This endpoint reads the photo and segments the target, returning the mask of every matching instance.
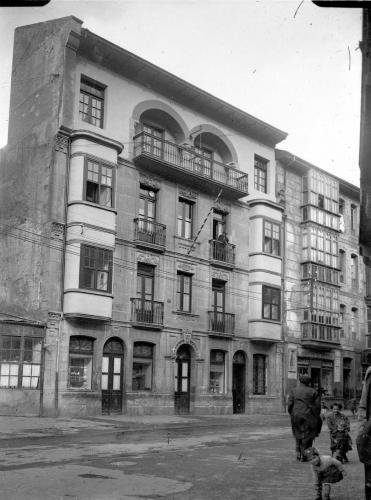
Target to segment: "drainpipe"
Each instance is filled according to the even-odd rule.
[[[282,284],[282,320],[281,339],[283,346],[281,351],[282,375],[282,408],[286,413],[286,358],[287,346],[286,341],[287,319],[287,315],[286,292],[285,288],[286,286],[286,279],[285,281],[286,273],[286,219],[287,217],[285,212],[282,217],[282,230],[283,234],[282,255],[282,276],[281,280]],[[285,184],[286,182],[286,171],[284,171]]]

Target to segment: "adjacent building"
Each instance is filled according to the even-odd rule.
[[[286,138],[286,133],[205,92],[83,28],[81,21],[72,16],[16,29],[15,33],[8,143],[2,152],[0,192],[1,235],[0,250],[0,398],[2,414],[43,415],[96,415],[104,413],[151,414],[221,414],[284,411],[286,394],[300,373],[309,372],[330,399],[345,400],[357,390],[363,314],[363,267],[359,260],[356,232],[359,204],[358,189],[275,147]],[[340,250],[344,251],[342,272]]]

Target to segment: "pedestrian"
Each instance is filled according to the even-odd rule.
[[[349,407],[352,413],[353,418],[356,418],[357,406],[357,402],[356,398],[352,398],[350,401],[350,405]]]
[[[314,500],[322,500],[322,492],[324,495],[324,500],[330,500],[331,485],[342,480],[344,476],[344,471],[343,466],[340,461],[328,455],[320,455],[317,449],[313,447],[309,447],[305,452],[307,459],[311,464],[315,479],[316,496]]]
[[[346,453],[352,449],[352,442],[350,434],[350,425],[348,417],[341,412],[342,406],[341,404],[334,403],[331,407],[331,412],[327,419],[327,423],[330,433],[330,448],[333,456],[342,463],[349,462]]]
[[[288,398],[288,413],[290,413],[292,430],[296,443],[296,459],[302,462],[306,460],[304,453],[305,449],[311,447],[315,438],[320,434],[322,425],[320,396],[317,391],[310,386],[311,382],[311,378],[307,375],[302,375],[299,379],[299,385],[292,390]]]
[[[323,422],[326,421],[327,413],[329,409],[325,402],[323,401],[321,401],[321,417]]]
[[[359,402],[358,409],[359,432],[356,440],[358,453],[360,461],[364,464],[364,468],[365,500],[371,500],[371,367],[368,366],[364,379],[361,397]]]

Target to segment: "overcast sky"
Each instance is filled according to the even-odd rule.
[[[0,147],[6,145],[14,28],[18,26],[47,20],[73,14],[84,22],[84,27],[251,114],[288,133],[288,139],[278,146],[358,186],[359,182],[358,156],[359,142],[361,55],[359,48],[361,37],[361,9],[325,9],[313,5],[310,0],[179,0],[79,0],[52,0],[46,7],[0,8]]]

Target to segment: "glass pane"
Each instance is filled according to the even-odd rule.
[[[31,376],[31,366],[33,365],[27,364],[24,363],[23,366],[23,376]]]
[[[101,187],[100,196],[100,203],[102,206],[106,206],[110,207],[112,204],[112,199],[111,195],[112,191],[110,187],[104,186]]]
[[[106,374],[102,374],[102,381],[101,386],[102,384],[102,390],[107,390],[108,388],[108,375]]]
[[[10,374],[12,375],[16,375],[17,377],[18,373],[18,365],[14,364],[11,364],[10,367]]]
[[[113,378],[113,390],[119,390],[120,388],[120,375],[114,375]]]
[[[1,375],[9,375],[10,371],[10,366],[11,365],[3,363],[5,364],[1,364]]]
[[[25,388],[30,388],[31,386],[31,378],[29,377],[23,377],[22,380],[22,387]]]
[[[102,372],[106,372],[106,373],[108,372],[108,368],[109,358],[104,356],[102,359]]]
[[[31,380],[31,388],[36,388],[34,389],[38,388],[39,382],[39,378],[37,377],[32,377]]]
[[[188,363],[184,362],[182,362],[181,372],[181,376],[184,377],[186,377],[188,374]]]
[[[8,376],[5,376],[1,375],[0,378],[0,387],[8,387],[8,383],[9,381]]]
[[[115,374],[119,374],[121,371],[121,358],[119,357],[115,357],[114,360],[114,370],[113,370]]]
[[[182,386],[181,391],[183,392],[187,392],[188,390],[188,379],[186,378],[182,378]]]
[[[102,271],[97,271],[97,290],[107,291],[108,289],[108,272]]]
[[[11,375],[10,380],[9,387],[14,387],[14,388],[18,386],[18,377],[12,376]]]

